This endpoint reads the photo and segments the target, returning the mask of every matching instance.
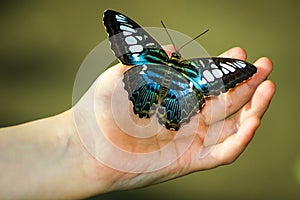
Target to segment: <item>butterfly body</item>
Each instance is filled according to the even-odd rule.
[[[181,57],[180,53],[176,51],[169,57],[160,45],[147,32],[131,19],[120,13],[108,9],[104,14],[104,24],[109,35],[112,50],[117,58],[125,65],[132,65],[134,66],[125,72],[123,80],[125,89],[128,93],[128,97],[133,105],[133,111],[141,118],[145,117],[148,118],[156,113],[159,123],[172,130],[179,130],[183,123],[188,123],[192,117],[202,108],[205,102],[205,97],[216,95],[226,92],[237,84],[246,80],[256,72],[256,67],[251,64],[241,60],[217,57],[185,59]]]

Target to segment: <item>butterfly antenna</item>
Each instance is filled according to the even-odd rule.
[[[178,52],[176,49],[176,47],[174,41],[173,41],[171,36],[168,31],[165,25],[161,19],[161,23],[167,34],[172,44],[175,49],[176,52]]]
[[[209,31],[209,29],[206,30],[198,35],[194,38],[191,40],[187,42],[178,49],[177,52],[179,52],[182,48],[186,46],[195,40]]]

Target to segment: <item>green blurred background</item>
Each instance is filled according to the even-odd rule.
[[[55,1],[48,0],[40,1],[0,1],[0,89],[1,93],[0,104],[0,127],[8,126],[56,114],[68,109],[72,104],[72,89],[76,73],[87,54],[99,43],[107,38],[101,19],[103,11],[109,8],[118,10],[131,17],[145,27],[160,27],[160,20],[163,19],[169,28],[183,33],[192,37],[209,27],[210,32],[198,40],[201,44],[212,55],[216,55],[233,46],[240,46],[246,49],[248,53],[248,61],[253,62],[261,56],[268,56],[274,61],[274,71],[270,77],[277,85],[277,92],[259,130],[254,139],[242,156],[232,165],[220,167],[216,169],[196,173],[171,181],[139,190],[117,192],[96,197],[92,199],[168,199],[300,199],[300,153],[299,108],[299,94],[300,68],[298,58],[299,54],[300,18],[300,1],[262,1],[258,0],[246,1],[166,1],[159,0],[143,1],[111,1],[107,0]]]

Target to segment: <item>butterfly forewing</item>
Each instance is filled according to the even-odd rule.
[[[130,65],[136,65],[150,63],[166,63],[168,57],[166,53],[155,39],[152,38],[149,33],[148,33],[136,23],[132,20],[124,15],[115,11],[109,10],[104,11],[104,24],[109,35],[109,39],[111,44],[111,48],[116,56],[123,64]]]
[[[213,57],[211,58],[199,58],[189,59],[189,61],[195,64],[201,70],[203,82],[205,82],[207,87],[207,91],[201,91],[205,96],[216,95],[226,92],[237,84],[242,82],[246,80],[255,74],[257,70],[255,66],[247,62],[241,60],[229,58]]]

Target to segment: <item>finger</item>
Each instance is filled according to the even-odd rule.
[[[260,86],[255,93],[252,101],[251,102],[252,111],[256,116],[260,118],[263,116],[267,109],[270,104],[272,98],[275,93],[276,89],[276,85],[271,81],[268,80],[263,83]]]
[[[213,98],[208,99],[205,106],[201,112],[206,124],[211,124],[215,122],[223,119],[233,114],[234,113],[250,100],[251,97],[258,86],[260,84],[268,77],[272,70],[272,62],[267,58],[261,58],[254,63],[258,70],[256,74],[255,73],[253,77],[231,89],[226,93]]]
[[[118,64],[114,66],[109,68],[100,75],[97,80],[98,80],[97,83],[102,85],[100,86],[102,87],[97,87],[100,96],[110,96],[113,92],[113,90],[111,89],[115,88],[118,82],[117,80],[118,80],[122,77],[124,72],[128,69],[128,66],[118,63]],[[99,81],[100,80],[102,81]]]
[[[205,154],[206,156],[199,161],[202,162],[202,159],[207,159],[209,160],[207,168],[214,167],[223,164],[228,164],[234,161],[243,151],[249,143],[253,137],[256,130],[260,123],[261,118],[267,109],[275,92],[275,84],[271,81],[267,80],[260,84],[253,96],[251,100],[232,118],[222,121],[216,123],[212,125],[209,128],[214,135],[206,136],[212,141],[218,141],[214,143],[208,143],[206,137],[203,144],[205,148],[203,151],[209,152]],[[213,131],[215,131],[218,129],[220,130],[219,135]],[[214,140],[210,138],[215,137]],[[210,132],[208,129],[208,135]]]
[[[252,98],[234,117],[236,123],[241,123],[248,118],[255,117],[260,118],[263,116],[267,109],[275,92],[276,88],[275,84],[271,81],[267,80],[260,85],[255,92]]]
[[[260,124],[260,119],[256,117],[251,117],[253,118],[249,118],[242,123],[237,133],[231,136],[227,139],[221,144],[216,149],[216,156],[219,156],[218,159],[220,162],[220,164],[228,164],[232,162],[243,152],[254,136],[255,133]]]
[[[246,53],[246,52],[243,48],[239,47],[234,47],[219,55],[219,57],[223,57],[232,58],[238,59],[245,60],[247,56]]]
[[[166,52],[169,57],[173,54],[172,53],[176,51],[175,47],[172,45],[166,45],[162,46],[163,48]]]
[[[229,137],[237,132],[241,123],[249,118],[256,117],[260,119],[264,114],[269,106],[272,98],[275,92],[276,88],[275,84],[271,81],[267,80],[260,85],[255,92],[251,101],[244,106],[234,117],[214,123],[207,130],[207,134],[205,135],[204,144],[206,146],[222,143]]]
[[[210,125],[207,129],[206,133],[203,137],[203,145],[206,146],[215,145],[224,142],[227,138],[236,133],[237,133],[238,129],[239,123],[236,122],[235,118],[230,118],[230,119],[219,121],[215,123]]]
[[[210,166],[207,166],[208,168],[231,163],[243,152],[253,137],[255,132],[258,127],[260,123],[260,122],[259,118],[255,117],[251,117],[253,118],[249,118],[242,123],[238,130],[237,134],[234,134],[229,137],[222,143],[216,145],[212,148],[210,148],[211,150],[204,159],[206,159],[210,160]]]

